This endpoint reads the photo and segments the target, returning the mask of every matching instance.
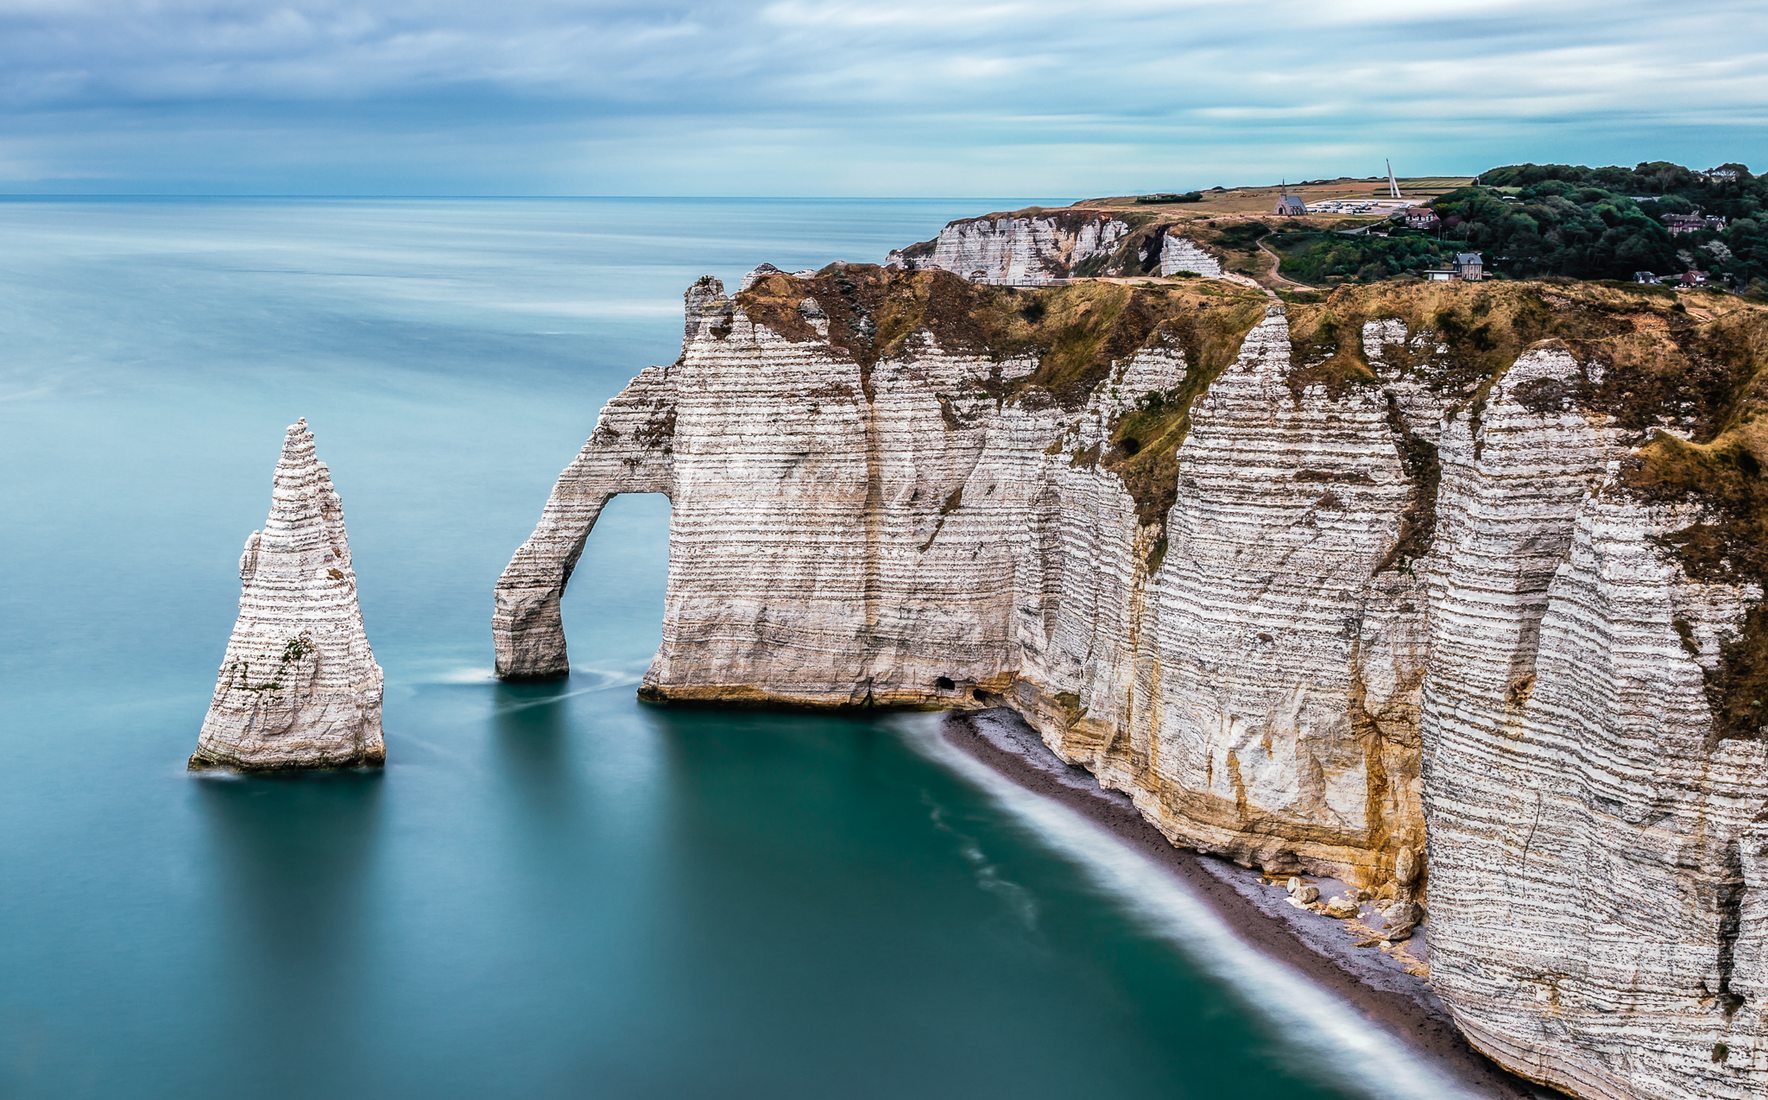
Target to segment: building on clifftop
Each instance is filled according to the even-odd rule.
[[[1308,212],[1306,204],[1300,197],[1286,193],[1281,195],[1272,213],[1281,216],[1305,216]]]

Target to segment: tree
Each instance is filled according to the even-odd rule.
[[[1707,248],[1701,255],[1716,257],[1714,266],[1742,282],[1768,278],[1768,241],[1761,226],[1768,224],[1768,178],[1757,177],[1743,164],[1731,163],[1701,173],[1667,161],[1649,161],[1631,168],[1528,164],[1499,167],[1481,174],[1487,187],[1465,188],[1446,194],[1431,204],[1443,221],[1445,237],[1487,252],[1498,269],[1516,275],[1558,274],[1586,278],[1628,278],[1636,270],[1678,271],[1676,238],[1670,236],[1662,220],[1671,215],[1703,212],[1731,219],[1729,226],[1682,238],[1683,244],[1704,246],[1717,242],[1729,259]],[[1493,186],[1512,192],[1501,199]]]

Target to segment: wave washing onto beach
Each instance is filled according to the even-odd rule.
[[[1238,994],[1245,1003],[1277,1025],[1287,1041],[1318,1057],[1321,1071],[1349,1087],[1384,1100],[1416,1100],[1420,1097],[1475,1100],[1479,1095],[1424,1063],[1402,1044],[1361,1021],[1354,1007],[1311,983],[1278,960],[1242,941],[1210,908],[1167,871],[1082,814],[1019,785],[947,742],[940,732],[941,714],[904,714],[889,719],[911,747],[973,784],[1005,811],[1078,866],[1149,930],[1176,945],[1198,966]]]
[[[957,842],[959,854],[972,869],[977,887],[1001,898],[1018,922],[1030,933],[1038,933],[1038,907],[1034,896],[1024,886],[1005,877],[996,863],[992,861],[976,839],[952,824],[949,811],[928,792],[924,791],[922,797],[929,810],[929,818],[940,832],[950,836]]]

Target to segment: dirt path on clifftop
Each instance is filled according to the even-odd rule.
[[[1281,256],[1266,244],[1271,234],[1267,234],[1256,241],[1256,247],[1272,259],[1268,278],[1274,282],[1281,285],[1303,289],[1315,289],[1307,284],[1288,279],[1280,274]]]

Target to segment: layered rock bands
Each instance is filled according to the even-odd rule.
[[[664,640],[641,690],[656,699],[955,706],[1009,702],[1061,756],[1122,791],[1173,841],[1270,869],[1330,874],[1428,902],[1435,986],[1475,1044],[1524,1074],[1586,1097],[1759,1097],[1768,1085],[1765,805],[1763,742],[1716,735],[1707,683],[1759,587],[1689,579],[1665,539],[1692,522],[1686,508],[1627,492],[1619,473],[1641,436],[1584,400],[1593,366],[1555,343],[1532,345],[1488,376],[1454,369],[1455,337],[1394,318],[1365,318],[1347,335],[1357,371],[1304,351],[1282,306],[1258,312],[1225,363],[1205,368],[1206,340],[1152,338],[1110,361],[1079,400],[1064,399],[1051,364],[1067,344],[1022,354],[1010,340],[981,349],[939,317],[943,282],[902,284],[867,309],[830,298],[874,275],[826,273],[816,280],[769,274],[774,299],[803,295],[788,323],[705,279],[689,293],[681,359],[643,372],[608,407],[497,586],[497,672],[508,677],[562,675],[568,667],[557,601],[603,503],[617,492],[664,492],[673,500]],[[1156,436],[1176,448],[1171,466],[1146,465],[1163,497],[1127,474]],[[1137,304],[1011,298],[1023,316]],[[1033,268],[1009,247],[988,261],[1007,282]],[[920,302],[925,321],[900,323],[899,300]]]
[[[946,225],[935,239],[890,253],[889,264],[908,270],[942,269],[981,282],[1014,286],[1048,286],[1075,276],[1194,275],[1219,278],[1223,272],[1220,259],[1176,227],[1143,220],[1138,226],[1111,212],[1066,208],[959,220]]]
[[[303,419],[288,428],[274,478],[271,508],[263,529],[248,537],[239,567],[242,586],[239,615],[229,641],[197,748],[188,762],[192,770],[217,767],[258,770],[381,765],[384,760],[381,714],[383,676],[366,639],[340,501],[325,465],[317,459],[312,435]]]

